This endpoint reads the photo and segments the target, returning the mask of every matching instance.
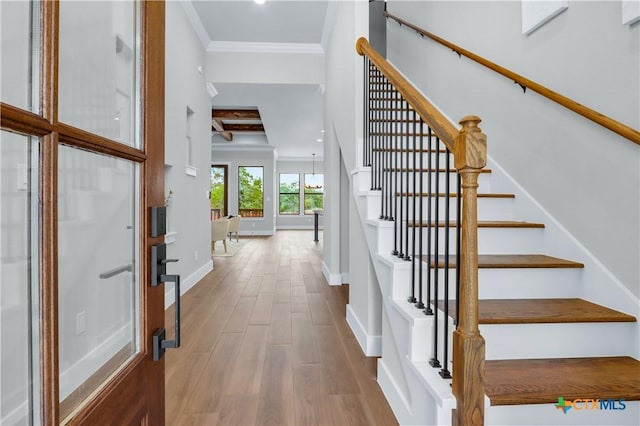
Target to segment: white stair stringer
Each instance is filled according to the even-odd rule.
[[[432,375],[423,376],[424,372],[419,368],[420,364],[429,364],[425,357],[433,328],[433,317],[428,317],[405,301],[401,295],[406,294],[397,283],[409,283],[411,278],[411,262],[406,262],[383,251],[383,247],[392,247],[393,237],[393,228],[390,222],[378,219],[380,208],[380,200],[375,191],[362,190],[362,179],[368,184],[369,175],[367,167],[353,174],[354,195],[382,295],[384,316],[388,322],[390,332],[386,333],[383,326],[382,345],[382,356],[378,362],[378,382],[400,424],[407,425],[451,425],[451,411],[455,406],[455,400],[450,389],[450,380],[444,380],[438,374],[438,370],[430,367]],[[391,340],[394,351],[385,350],[385,345],[389,345]],[[375,203],[370,203],[367,199],[375,198]],[[374,210],[373,214],[368,210],[369,206]]]

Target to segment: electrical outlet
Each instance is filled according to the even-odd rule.
[[[199,251],[195,250],[194,255],[194,260],[197,261],[199,257],[198,252]]]
[[[79,335],[85,332],[86,328],[86,311],[80,311],[76,316],[76,335]]]

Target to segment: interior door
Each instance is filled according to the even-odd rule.
[[[0,99],[0,261],[0,354],[3,360],[0,375],[0,424],[164,424],[164,361],[153,361],[153,334],[164,326],[164,292],[162,286],[151,286],[151,246],[162,243],[162,236],[151,237],[151,207],[164,205],[164,3],[160,1],[64,1],[0,2],[2,65]]]

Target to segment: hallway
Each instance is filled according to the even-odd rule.
[[[348,297],[348,286],[328,287],[321,271],[322,246],[313,242],[312,231],[288,231],[278,231],[274,237],[247,238],[248,242],[234,257],[214,257],[214,270],[182,297],[182,348],[166,352],[166,425],[391,425],[397,423],[376,381],[376,359],[365,357],[345,320],[345,307]],[[166,311],[165,324],[173,324],[173,308]]]

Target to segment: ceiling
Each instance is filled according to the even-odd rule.
[[[324,103],[323,88],[317,85],[305,84],[280,84],[232,83],[213,81],[217,94],[212,100],[212,108],[241,109],[258,108],[265,133],[247,132],[234,132],[232,142],[227,141],[218,133],[214,134],[213,145],[224,144],[241,147],[249,145],[262,145],[276,147],[279,158],[310,159],[314,152],[318,158],[323,158],[323,117]],[[218,1],[214,0],[193,0],[191,4],[200,23],[194,23],[206,31],[210,42],[263,43],[281,45],[283,49],[298,44],[321,46],[327,31],[327,18],[330,7],[330,1],[302,0],[295,1],[277,0],[266,0],[265,4],[260,5],[251,0]]]

